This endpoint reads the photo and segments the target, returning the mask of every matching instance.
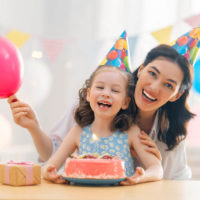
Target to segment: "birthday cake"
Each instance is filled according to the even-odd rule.
[[[0,164],[0,183],[8,185],[17,186],[27,185],[31,185],[40,184],[41,182],[41,167],[39,164],[35,164],[31,162],[18,162],[9,161],[9,162]]]
[[[119,179],[124,178],[126,177],[125,172],[125,165],[124,160],[108,155],[98,156],[94,155],[90,154],[92,155],[87,155],[81,156],[74,158],[67,158],[65,166],[65,175],[70,178],[93,179]]]

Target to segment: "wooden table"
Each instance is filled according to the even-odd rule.
[[[57,200],[61,199],[70,200],[118,200],[182,200],[200,200],[200,181],[161,181],[142,184],[131,186],[101,186],[99,187],[95,186],[93,187],[85,186],[65,185],[55,184],[42,180],[42,183],[40,185],[15,187],[0,184],[0,199],[6,200],[10,200],[21,199],[19,200],[28,199],[43,199],[50,200],[54,199]]]

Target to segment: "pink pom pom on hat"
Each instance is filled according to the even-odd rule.
[[[131,72],[130,67],[129,53],[128,46],[128,42],[127,33],[128,32],[124,31],[117,40],[104,59],[101,63],[100,65],[105,65],[112,66],[123,69],[124,70],[128,72]]]
[[[181,36],[175,41],[173,42],[172,47],[177,50],[180,54],[187,58],[192,65],[195,63],[195,60],[197,56],[200,46],[200,26],[193,28],[192,30]]]

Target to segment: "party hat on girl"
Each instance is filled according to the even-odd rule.
[[[124,31],[117,40],[104,59],[101,63],[100,65],[106,65],[113,66],[119,68],[120,68],[126,71],[131,72],[129,56],[128,43],[127,33],[128,32]]]
[[[178,51],[178,52],[189,60],[192,65],[193,65],[197,56],[200,46],[200,26],[193,28],[192,30],[181,36],[175,41],[173,42],[172,47]]]

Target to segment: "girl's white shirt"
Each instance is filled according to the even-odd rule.
[[[158,129],[158,114],[157,112],[151,131],[149,135],[155,143],[157,146],[161,154],[162,158],[162,163],[164,174],[164,179],[179,180],[185,180],[191,178],[192,175],[191,170],[187,164],[186,151],[186,146],[185,141],[182,141],[177,147],[170,151],[166,151],[167,147],[165,143],[162,142],[157,139]],[[74,111],[76,107],[78,104],[78,100],[76,100],[76,102],[66,111],[64,115],[58,122],[51,130],[49,134],[52,140],[53,144],[53,150],[52,154],[55,153],[55,152],[60,145],[62,141],[71,128],[76,124],[74,120]],[[139,165],[136,159],[134,164]]]

